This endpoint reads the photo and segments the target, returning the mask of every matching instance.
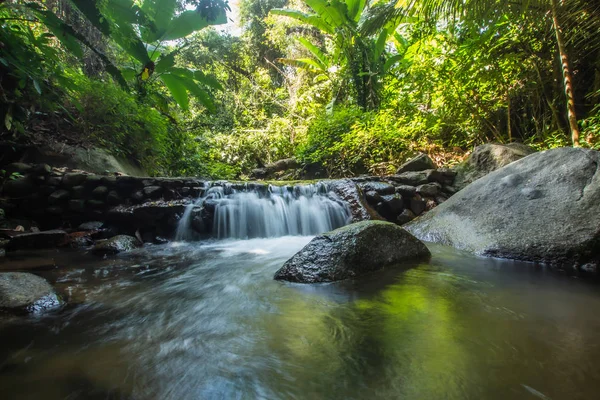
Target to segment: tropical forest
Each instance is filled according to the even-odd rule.
[[[598,344],[600,284],[600,1],[591,0],[0,0],[0,391],[2,399],[154,399],[158,400],[233,399],[597,399],[600,352]]]

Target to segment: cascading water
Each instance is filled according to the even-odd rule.
[[[221,238],[235,238],[239,239],[277,237],[291,235],[314,235],[346,225],[350,218],[350,212],[347,206],[331,191],[326,183],[321,182],[316,184],[293,186],[272,186],[246,185],[242,187],[225,184],[210,187],[201,197],[187,207],[180,221],[176,236],[177,240],[188,240],[194,237],[194,219],[204,212],[211,215],[212,224],[209,220],[211,236]]]

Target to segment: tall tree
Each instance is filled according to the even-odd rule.
[[[423,17],[435,20],[446,20],[458,17],[483,20],[494,15],[531,13],[546,19],[552,28],[555,37],[557,54],[560,58],[569,126],[573,146],[579,146],[579,137],[580,133],[577,121],[576,105],[573,86],[573,71],[567,52],[567,45],[569,41],[569,34],[577,29],[600,29],[600,18],[580,18],[581,15],[600,15],[600,3],[593,0],[518,0],[511,2],[507,2],[499,0],[392,0],[378,17],[372,19],[378,23],[366,24],[367,32],[372,31],[387,21],[393,20],[402,15],[411,15]],[[595,44],[600,50],[600,42]]]
[[[314,12],[310,14],[298,10],[284,9],[272,9],[272,14],[287,16],[317,29],[332,39],[333,49],[328,55],[304,37],[299,39],[300,44],[306,48],[313,57],[290,60],[285,58],[281,61],[294,65],[313,69],[330,80],[335,75],[348,76],[354,88],[357,104],[364,109],[368,110],[378,108],[380,103],[381,78],[385,75],[394,61],[393,57],[385,57],[385,47],[388,40],[394,33],[401,18],[388,19],[374,31],[366,35],[362,33],[361,26],[368,18],[368,0],[303,0]]]

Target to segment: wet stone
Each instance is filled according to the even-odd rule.
[[[409,198],[413,197],[416,193],[417,191],[415,187],[414,186],[406,185],[398,185],[395,187],[396,193],[400,194],[404,198]]]
[[[63,208],[59,206],[51,206],[47,208],[46,209],[46,213],[55,216],[62,215],[64,212]]]
[[[122,199],[118,193],[119,192],[117,192],[113,190],[108,193],[106,200],[109,205],[117,205],[121,203],[122,203]]]
[[[418,216],[424,212],[426,208],[426,201],[418,197],[417,197],[410,199],[410,208],[413,213]]]
[[[38,312],[57,307],[62,303],[56,295],[51,285],[45,279],[30,273],[18,272],[5,272],[0,274],[0,309],[3,309],[16,312]]]
[[[411,221],[416,217],[414,213],[410,210],[409,209],[405,209],[396,219],[396,223],[402,225]]]
[[[48,201],[50,204],[54,204],[59,203],[63,201],[65,201],[70,198],[70,192],[66,190],[61,189],[54,192],[48,197]]]
[[[76,186],[82,185],[87,178],[87,175],[86,175],[82,173],[66,173],[63,177],[61,182],[64,187],[70,188]]]
[[[7,249],[10,251],[26,249],[31,249],[52,248],[63,244],[67,236],[66,232],[61,230],[51,230],[41,232],[27,233],[12,237],[7,245]]]
[[[85,187],[83,186],[75,186],[71,189],[72,197],[79,199],[84,197],[85,191]]]
[[[80,199],[73,199],[68,202],[68,204],[69,210],[80,213],[81,212],[85,211],[86,207],[85,206],[85,201]]]
[[[160,197],[162,193],[163,189],[162,187],[158,186],[148,186],[143,189],[144,196],[148,198],[155,199]]]
[[[105,207],[105,203],[103,201],[97,200],[92,199],[87,201],[87,205],[95,209],[103,208]]]
[[[390,184],[383,182],[367,182],[363,183],[360,183],[359,186],[364,192],[370,191],[374,191],[381,195],[389,195],[395,193],[395,187]]]
[[[99,186],[92,190],[92,196],[97,199],[104,199],[107,194],[109,190],[108,187],[104,186]]]
[[[110,255],[132,250],[136,248],[141,246],[141,244],[137,238],[131,236],[123,235],[119,235],[96,244],[92,249],[92,253],[102,255]]]
[[[419,186],[416,188],[416,192],[423,196],[432,197],[433,197],[438,194],[441,188],[441,186],[438,182],[434,182],[432,183],[424,184]]]
[[[78,226],[78,230],[82,231],[97,230],[102,228],[104,224],[103,222],[99,221],[90,221],[81,224]]]

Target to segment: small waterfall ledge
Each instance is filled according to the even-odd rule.
[[[177,226],[176,240],[193,240],[202,235],[209,234],[213,237],[242,239],[278,237],[292,235],[314,235],[341,227],[351,222],[351,214],[348,205],[335,193],[327,182],[320,182],[313,184],[288,186],[260,185],[253,184],[239,185],[223,182],[216,182],[208,185],[206,190],[194,201],[187,206]]]

